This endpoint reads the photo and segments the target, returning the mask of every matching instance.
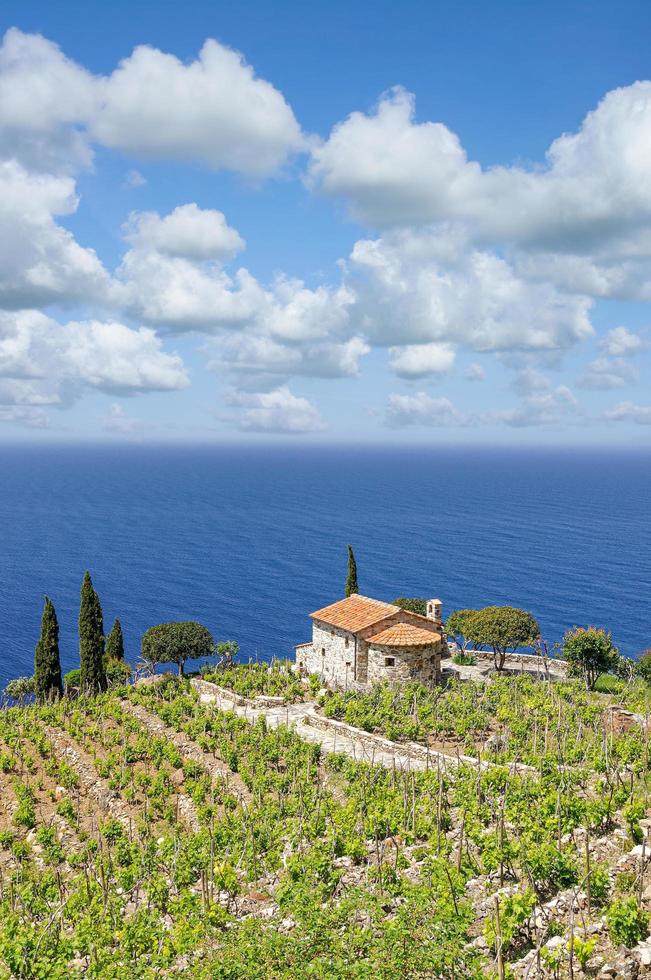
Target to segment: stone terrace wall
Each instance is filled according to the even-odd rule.
[[[521,669],[530,672],[539,672],[544,674],[546,662],[550,673],[560,676],[567,676],[568,661],[554,658],[545,658],[534,654],[506,653],[504,664],[506,668],[513,670]],[[466,653],[473,655],[478,663],[493,664],[493,653],[488,651],[467,649]]]

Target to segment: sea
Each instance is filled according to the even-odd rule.
[[[128,659],[137,663],[142,633],[155,623],[195,619],[209,628],[216,640],[237,640],[242,660],[292,657],[294,645],[311,638],[309,613],[343,596],[349,542],[355,550],[361,592],[387,601],[402,595],[443,599],[444,615],[457,608],[499,604],[517,605],[533,612],[549,645],[561,641],[565,631],[576,625],[606,626],[622,653],[633,657],[651,645],[651,535],[650,524],[651,452],[620,450],[465,448],[387,448],[315,446],[133,446],[0,447],[0,689],[12,677],[31,674],[44,594],[53,599],[59,620],[63,670],[78,666],[77,618],[82,574],[89,568],[103,607],[106,632],[116,616],[122,621]]]

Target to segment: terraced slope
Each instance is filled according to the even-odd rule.
[[[606,730],[575,765],[560,761],[550,733],[537,739],[542,757],[533,760],[536,772],[513,773],[507,765],[419,771],[372,765],[335,753],[326,754],[286,726],[268,727],[262,717],[241,717],[201,700],[187,682],[167,680],[90,700],[0,712],[0,978],[74,977],[321,978],[476,978],[492,975],[563,976],[600,975],[644,975],[651,878],[647,845],[649,753],[641,731],[618,734]]]

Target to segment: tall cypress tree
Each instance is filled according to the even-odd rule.
[[[59,628],[54,605],[46,595],[42,617],[40,637],[36,645],[34,663],[34,690],[37,700],[42,703],[54,700],[61,696],[63,692],[59,647]]]
[[[124,646],[123,635],[120,620],[116,618],[112,628],[106,640],[105,656],[107,660],[118,661],[124,661]]]
[[[345,591],[346,597],[359,592],[357,577],[357,567],[355,558],[352,547],[349,543],[348,548],[348,568]]]
[[[79,619],[80,668],[81,669],[80,686],[82,693],[93,695],[106,690],[107,683],[104,665],[104,649],[103,618],[99,598],[93,587],[90,573],[86,571],[82,586]]]

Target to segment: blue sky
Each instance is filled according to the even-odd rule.
[[[0,389],[0,440],[347,441],[361,442],[648,445],[651,429],[651,328],[651,120],[650,9],[643,3],[273,3],[87,3],[81,19],[78,4],[4,3],[0,60]]]

